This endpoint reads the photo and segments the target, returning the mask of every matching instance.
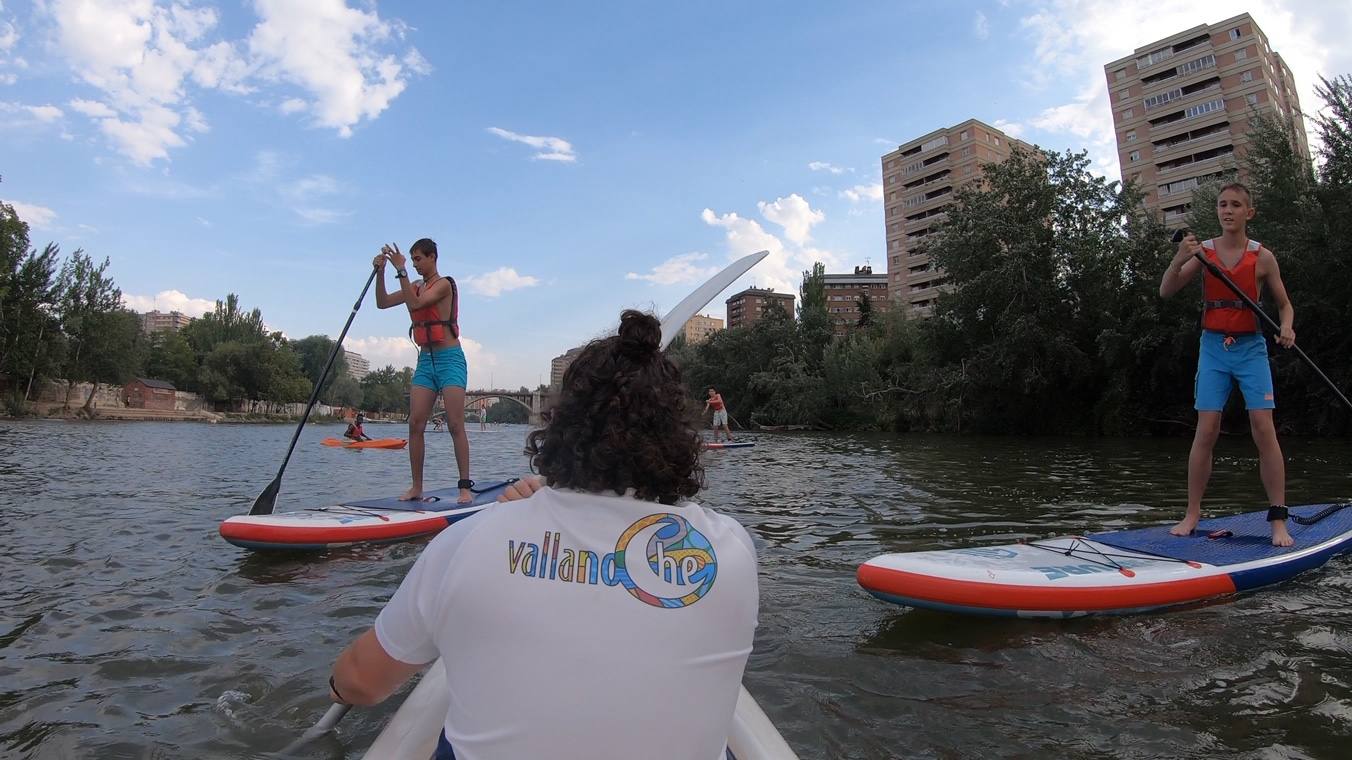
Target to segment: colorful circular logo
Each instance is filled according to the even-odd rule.
[[[713,547],[707,538],[680,516],[668,512],[647,516],[632,524],[618,539],[615,552],[616,573],[620,582],[632,596],[652,606],[667,608],[687,607],[702,598],[713,585],[717,572],[717,561]]]

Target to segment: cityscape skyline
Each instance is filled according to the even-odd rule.
[[[459,281],[472,385],[537,386],[551,356],[612,330],[621,307],[665,310],[730,257],[764,247],[772,256],[727,293],[753,284],[795,294],[801,272],[819,259],[832,274],[887,255],[880,155],[913,136],[975,117],[1007,135],[1053,150],[1089,150],[1095,171],[1118,177],[1118,152],[1104,64],[1178,32],[1249,11],[1293,75],[1300,104],[1313,109],[1316,77],[1352,71],[1352,56],[1341,43],[1352,30],[1352,8],[1265,1],[1238,7],[1211,2],[1153,4],[1150,13],[1098,0],[1012,0],[942,8],[922,16],[897,8],[791,8],[769,16],[753,8],[697,4],[659,10],[603,2],[577,14],[553,7],[528,15],[490,7],[423,8],[385,3],[350,4],[333,29],[331,71],[312,67],[304,46],[289,48],[305,24],[266,5],[202,2],[176,17],[167,3],[45,3],[5,1],[0,7],[0,136],[15,149],[7,159],[0,193],[32,226],[35,246],[51,241],[113,261],[110,270],[131,308],[201,314],[231,291],[286,335],[336,334],[380,243],[431,236],[441,244],[443,271]],[[404,314],[374,309],[369,297],[344,345],[379,366],[412,364]],[[659,47],[640,43],[659,27],[665,34]],[[904,20],[910,32],[898,46],[895,29]],[[355,83],[344,100],[332,83]]]

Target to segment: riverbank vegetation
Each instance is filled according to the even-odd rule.
[[[911,319],[873,309],[847,337],[832,336],[820,265],[803,275],[797,318],[775,311],[748,328],[717,332],[703,344],[674,347],[695,399],[710,385],[718,387],[742,425],[803,425],[828,429],[922,430],[1007,433],[1152,434],[1189,433],[1193,424],[1192,395],[1198,336],[1200,291],[1161,300],[1158,283],[1175,249],[1164,225],[1144,210],[1142,189],[1094,175],[1084,154],[1016,151],[1008,161],[984,166],[984,181],[959,190],[946,219],[924,249],[946,273],[949,290],[938,298],[932,317]],[[1339,77],[1318,88],[1327,110],[1311,119],[1323,144],[1313,168],[1297,152],[1290,127],[1270,119],[1253,118],[1246,169],[1258,212],[1248,231],[1276,254],[1295,307],[1298,343],[1345,392],[1352,378],[1352,144],[1352,77]],[[1279,425],[1288,434],[1348,434],[1352,416],[1296,354],[1273,349]],[[1213,203],[1218,183],[1197,192],[1188,224],[1204,237],[1218,233]],[[1238,392],[1231,399],[1233,419],[1244,425]]]

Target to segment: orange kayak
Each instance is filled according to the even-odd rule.
[[[407,439],[390,438],[374,439],[366,441],[355,441],[329,437],[322,441],[323,445],[332,447],[355,448],[396,449],[403,449],[407,444]]]

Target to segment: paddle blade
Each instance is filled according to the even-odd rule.
[[[273,513],[275,506],[276,498],[280,489],[280,474],[270,482],[256,499],[249,514],[252,515],[264,515]]]
[[[662,320],[661,348],[667,347],[684,326],[687,321],[694,316],[716,296],[768,255],[769,251],[760,251],[741,258],[731,264],[685,298],[666,314]]]

